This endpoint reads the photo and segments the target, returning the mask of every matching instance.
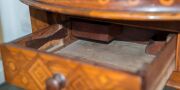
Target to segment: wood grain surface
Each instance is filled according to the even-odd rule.
[[[180,72],[176,71],[174,72],[173,72],[167,84],[167,86],[173,87],[177,89],[178,90],[180,89]]]
[[[107,19],[122,20],[168,20],[180,20],[180,0],[20,0],[24,3],[34,7],[50,11],[66,14],[71,15],[75,15],[88,17],[101,18]]]
[[[40,10],[39,10],[35,8],[30,7],[30,13],[31,19],[32,31],[34,32],[38,30],[40,30],[50,25],[48,23],[47,12],[46,11]]]
[[[66,78],[66,87],[62,90],[87,90],[85,89],[92,90],[102,90],[100,89],[109,90],[141,90],[141,78],[135,75],[125,73],[120,71],[116,71],[88,64],[78,62],[70,59],[66,59],[62,57],[47,54],[31,50],[25,49],[10,45],[7,45],[2,48],[2,56],[3,54],[5,73],[7,82],[21,87],[30,90],[44,90],[45,88],[45,83],[46,79],[50,78],[53,74],[58,73],[63,74]],[[131,87],[129,87],[129,84],[131,84]]]
[[[53,74],[58,73],[63,74],[66,78],[66,85],[63,90],[102,90],[102,86],[104,90],[140,90],[144,89],[146,90],[151,89],[153,90],[157,85],[163,75],[162,73],[167,69],[167,67],[171,62],[170,58],[172,58],[174,54],[175,44],[176,40],[177,40],[176,57],[177,71],[179,71],[180,65],[179,45],[180,36],[179,34],[177,39],[173,39],[171,43],[166,44],[162,51],[157,56],[155,61],[143,72],[141,71],[139,76],[137,75],[121,71],[113,70],[110,68],[100,67],[96,65],[77,61],[48,53],[43,52],[13,44],[5,44],[1,46],[2,54],[4,61],[4,65],[6,77],[7,81],[12,84],[25,88],[29,90],[44,90],[46,86],[45,82],[48,78],[52,77]],[[68,15],[85,17],[104,20],[109,20],[116,23],[129,26],[153,29],[158,30],[176,32],[180,32],[178,24],[180,19],[180,0],[20,0],[24,3],[31,6],[31,15],[32,25],[33,31],[39,30],[50,25],[55,22],[60,23],[57,18],[61,17],[57,13]],[[168,85],[174,87],[179,88],[179,72],[174,72],[171,77]],[[129,20],[134,22],[121,21],[119,20]],[[154,22],[146,22],[148,21],[156,21]],[[136,22],[138,21],[145,21],[143,22]]]
[[[179,32],[177,39],[176,54],[176,71],[180,71],[180,34]]]
[[[172,59],[174,54],[176,42],[176,37],[171,38],[169,41],[163,48],[152,63],[148,64],[143,68],[136,73],[132,73],[113,66],[109,66],[105,64],[102,64],[91,61],[85,61],[78,58],[70,58],[60,55],[55,55],[51,53],[47,53],[44,51],[40,51],[31,46],[38,46],[38,44],[41,46],[39,42],[36,42],[36,44],[28,45],[26,43],[41,38],[42,39],[53,40],[57,35],[61,39],[66,37],[62,37],[61,32],[55,32],[59,30],[59,26],[55,25],[46,30],[46,29],[38,31],[32,34],[7,44],[2,45],[1,47],[5,72],[7,82],[21,87],[26,89],[33,90],[44,90],[46,86],[45,82],[48,78],[52,77],[53,74],[58,73],[64,75],[66,78],[66,83],[65,90],[97,90],[101,89],[108,90],[150,90],[147,88],[156,88],[156,86],[160,84],[159,81],[161,81],[161,77],[167,69],[166,67],[170,65],[168,64],[174,61]],[[131,84],[131,87],[128,85]]]

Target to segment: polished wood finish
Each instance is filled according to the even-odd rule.
[[[176,72],[173,72],[167,84],[167,86],[173,87],[177,89],[180,89],[180,72],[178,71],[174,71]]]
[[[52,25],[43,29],[39,30],[38,30],[31,35],[31,37],[25,38],[23,40],[19,41],[15,41],[15,42],[17,45],[26,46],[37,49],[39,48],[47,42],[53,39],[54,39],[56,40],[66,36],[67,33],[66,32],[62,26],[63,25],[55,24],[57,25]],[[49,39],[50,38],[52,39]]]
[[[151,1],[145,0],[128,0],[124,1],[120,0],[77,0],[60,0],[56,1],[52,0],[20,0],[23,2],[31,6],[42,9],[51,11],[65,14],[82,16],[91,17],[108,19],[121,20],[180,20],[179,6],[180,2],[179,0],[149,0]],[[83,8],[84,10],[81,9]],[[146,9],[149,8],[151,9]]]
[[[88,39],[97,40],[107,42],[109,42],[113,40],[115,36],[114,33],[117,32],[115,33],[121,32],[120,29],[123,28],[119,26],[119,28],[116,24],[116,26],[108,23],[103,23],[91,21],[73,21],[72,24],[72,34],[75,36]]]
[[[126,21],[115,21],[113,22],[121,25],[132,27],[135,27],[147,29],[152,30],[166,31],[175,32],[180,32],[180,30],[179,25],[180,21],[147,21],[149,20],[145,21],[128,21],[124,20]]]
[[[47,87],[51,88],[56,87],[56,84],[55,86],[47,84],[48,86],[45,83],[47,79],[51,78],[54,74],[58,73],[64,75],[66,79],[64,90],[81,90],[90,89],[94,90],[98,89],[113,90],[154,90],[157,86],[161,80],[161,78],[164,74],[164,70],[165,72],[173,61],[174,53],[175,53],[176,37],[173,36],[166,44],[163,48],[161,52],[157,55],[153,63],[143,68],[143,70],[136,73],[132,73],[123,71],[119,68],[111,66],[102,65],[94,62],[80,60],[79,58],[73,58],[71,59],[63,56],[57,55],[52,54],[52,52],[48,53],[43,50],[37,50],[38,48],[32,46],[41,46],[42,44],[38,42],[34,44],[29,44],[30,42],[34,42],[34,40],[41,39],[46,39],[51,41],[57,39],[65,38],[67,34],[65,34],[59,30],[60,25],[54,25],[44,29],[36,32],[23,38],[17,40],[7,44],[2,45],[3,64],[4,64],[6,78],[7,82],[27,89],[34,90],[43,90]],[[48,82],[55,82],[52,79]],[[60,38],[52,38],[57,36]],[[131,84],[131,87],[128,85]]]
[[[48,21],[47,12],[45,11],[39,10],[35,8],[30,7],[30,14],[31,18],[32,30],[34,32],[38,30],[40,30],[48,26],[49,26]]]
[[[66,59],[60,56],[55,56],[53,55],[26,49],[12,45],[7,45],[2,48],[3,53],[2,53],[4,61],[5,73],[7,82],[21,87],[30,90],[44,90],[45,88],[45,81],[55,73],[60,73],[64,75],[67,79],[66,80],[66,86],[63,90],[83,90],[90,89],[94,90],[98,89],[113,90],[141,90],[141,78],[135,75],[129,74],[126,73],[121,71],[117,71],[109,69],[96,66],[80,62],[69,59]],[[131,83],[131,87],[129,87],[130,82]]]
[[[180,71],[180,33],[178,33],[177,41],[176,52],[176,70],[179,71]]]
[[[43,32],[42,33],[31,35],[11,43],[6,44],[2,45],[2,55],[3,55],[6,78],[8,82],[31,90],[41,90],[46,89],[50,90],[61,89],[61,80],[58,79],[52,74],[59,73],[66,77],[66,84],[63,90],[81,90],[90,89],[94,90],[96,89],[117,90],[155,90],[164,75],[164,72],[168,70],[173,61],[174,57],[176,41],[177,40],[176,56],[176,70],[179,71],[180,65],[180,57],[179,53],[180,39],[180,35],[178,35],[177,39],[174,36],[168,43],[159,43],[163,45],[150,45],[149,53],[157,55],[154,62],[150,66],[144,68],[144,71],[140,71],[138,74],[134,74],[126,72],[105,66],[89,63],[91,62],[83,62],[77,58],[75,59],[70,59],[62,56],[58,56],[51,53],[46,53],[40,48],[44,47],[48,47],[51,45],[45,45],[54,42],[58,42],[62,40],[62,38],[66,38],[67,42],[65,46],[72,42],[72,35],[83,38],[104,41],[108,42],[120,36],[111,35],[111,30],[103,30],[104,34],[97,34],[95,27],[91,30],[90,29],[85,32],[79,32],[78,30],[83,28],[75,26],[74,33],[67,29],[73,29],[71,28],[66,28],[70,23],[65,25],[63,24],[64,28],[60,30],[59,26],[52,26],[56,28],[50,27],[46,29],[41,29],[52,24],[57,23],[62,23],[58,19],[62,16],[56,13],[68,15],[78,16],[86,18],[92,18],[96,21],[106,20],[108,22],[134,27],[147,28],[155,30],[169,31],[174,32],[180,32],[179,28],[180,12],[180,0],[20,0],[23,2],[31,6],[31,16],[33,31],[39,30]],[[179,87],[179,72],[174,72],[168,84],[170,86]],[[159,47],[157,51],[152,50],[158,46]],[[91,31],[94,33],[92,35],[87,31]],[[59,35],[61,37],[54,37]],[[119,35],[122,32],[118,32]],[[58,40],[52,41],[54,39]],[[96,20],[94,19],[99,18]],[[127,20],[129,21],[122,21]]]
[[[163,79],[160,77],[166,76],[162,74],[165,70],[166,69],[170,68],[165,66],[168,66],[169,63],[169,65],[173,62],[167,61],[171,59],[173,61],[175,57],[175,55],[174,55],[175,53],[174,48],[176,45],[176,39],[174,36],[173,40],[175,41],[170,41],[172,42],[167,44],[170,44],[165,46],[167,47],[162,50],[164,52],[159,53],[160,56],[157,56],[155,61],[157,62],[155,63],[153,63],[146,74],[148,75],[144,77],[146,78],[145,79],[149,80],[148,81],[146,84],[148,85],[146,89],[149,90],[157,90],[154,88],[152,88],[152,85],[156,86],[159,82],[160,83],[158,79]],[[161,66],[161,67],[159,66],[160,64]],[[153,81],[155,80],[156,82]],[[174,54],[172,54],[173,52]],[[161,61],[162,60],[164,61]],[[160,76],[161,75],[163,76]]]

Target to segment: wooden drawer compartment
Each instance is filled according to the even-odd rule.
[[[48,78],[52,77],[53,74],[58,73],[62,74],[66,79],[65,86],[63,90],[158,90],[158,88],[163,87],[174,68],[174,63],[176,40],[176,36],[172,35],[171,39],[167,41],[167,42],[161,51],[156,55],[147,55],[145,52],[145,48],[147,45],[143,44],[139,44],[131,42],[121,41],[115,40],[109,43],[101,43],[93,41],[83,40],[76,38],[71,36],[71,32],[65,28],[61,29],[61,25],[54,25],[44,29],[36,32],[14,41],[6,44],[1,45],[1,49],[2,53],[4,69],[7,82],[24,88],[28,90],[44,90],[46,86],[45,82]]]

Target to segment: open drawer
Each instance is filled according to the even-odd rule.
[[[141,44],[130,42],[114,40],[109,43],[104,43],[88,40],[81,39],[71,36],[71,31],[64,28],[60,25],[53,25],[47,28],[36,32],[14,41],[3,45],[1,47],[4,68],[7,82],[15,85],[19,86],[28,90],[43,90],[47,87],[45,83],[48,78],[57,73],[64,77],[64,84],[63,90],[158,90],[164,86],[170,75],[174,69],[175,48],[176,44],[176,36],[172,35],[163,48],[158,54],[154,55],[149,55],[145,53],[146,44]]]

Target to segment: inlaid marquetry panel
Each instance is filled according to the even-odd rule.
[[[111,69],[84,63],[76,60],[67,59],[59,56],[55,56],[47,54],[40,52],[36,52],[32,50],[15,47],[16,46],[12,45],[7,44],[7,45],[2,46],[2,53],[6,79],[8,83],[10,83],[26,89],[29,90],[45,90],[46,84],[45,86],[45,81],[55,73],[59,73],[65,76],[66,78],[66,85],[64,89],[62,90],[141,90],[141,78],[135,75],[128,73],[123,72],[121,71],[111,70]]]
[[[49,78],[51,75],[51,73],[48,69],[43,63],[41,60],[37,60],[29,69],[28,71],[29,75],[34,79],[32,80],[36,80],[35,81],[40,88],[40,89],[44,89],[45,85],[44,83],[48,77]]]

